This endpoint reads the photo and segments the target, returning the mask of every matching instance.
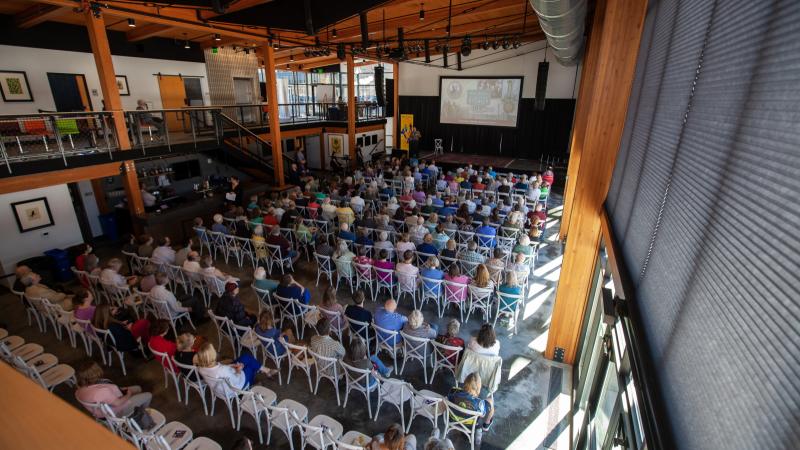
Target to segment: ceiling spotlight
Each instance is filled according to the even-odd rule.
[[[424,21],[425,18],[424,3],[421,3],[420,5],[419,18],[420,21]]]
[[[222,36],[218,33],[214,35],[214,40],[218,42],[222,40],[221,37]]]
[[[502,45],[503,49],[507,49],[506,50],[510,47],[510,43],[508,39],[504,39],[506,40],[503,40]]]
[[[500,44],[496,39],[495,41],[493,41],[491,45],[492,49],[497,50],[499,48]]]
[[[135,19],[130,18],[128,19],[127,20],[128,26],[131,28],[135,28],[136,26]]]

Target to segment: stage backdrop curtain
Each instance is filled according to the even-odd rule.
[[[546,99],[545,111],[537,111],[534,107],[534,99],[523,98],[521,102],[517,128],[484,126],[444,124],[439,123],[440,103],[438,96],[400,96],[400,114],[414,114],[414,125],[423,134],[419,146],[422,155],[434,148],[434,139],[442,138],[445,151],[449,151],[452,143],[452,151],[475,154],[498,155],[521,158],[538,159],[542,154],[559,155],[567,155],[572,125],[575,103],[575,99]],[[502,137],[502,149],[499,147]]]

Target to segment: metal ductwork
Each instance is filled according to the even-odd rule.
[[[581,54],[583,46],[586,10],[586,0],[529,0],[539,19],[539,23],[547,38],[548,43],[551,48],[558,62],[563,65],[572,65],[577,63]]]

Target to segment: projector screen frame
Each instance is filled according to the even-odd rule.
[[[442,125],[467,126],[484,126],[511,129],[517,129],[519,126],[519,117],[520,107],[522,103],[524,84],[524,76],[459,76],[439,75],[439,123]],[[453,79],[516,79],[520,81],[519,95],[517,101],[517,112],[515,125],[511,126],[497,125],[473,124],[464,124],[448,122],[442,122],[441,117],[442,110],[441,106],[442,98],[443,80],[444,78]]]

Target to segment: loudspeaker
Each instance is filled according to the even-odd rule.
[[[345,48],[345,44],[341,43],[340,42],[337,46],[337,56],[339,60],[344,61],[346,58]]]
[[[375,66],[374,72],[375,88],[377,103],[380,107],[385,105],[384,87],[384,68],[381,66]]]
[[[549,66],[549,62],[544,61],[539,63],[537,77],[535,95],[535,109],[542,112],[545,108],[545,101],[547,81]]]
[[[360,26],[362,42],[362,48],[366,49],[368,46],[369,36],[367,15],[366,11],[360,13],[359,18],[360,16]]]
[[[393,116],[394,112],[394,101],[395,79],[385,79],[386,102],[386,106],[385,108],[386,116]]]

